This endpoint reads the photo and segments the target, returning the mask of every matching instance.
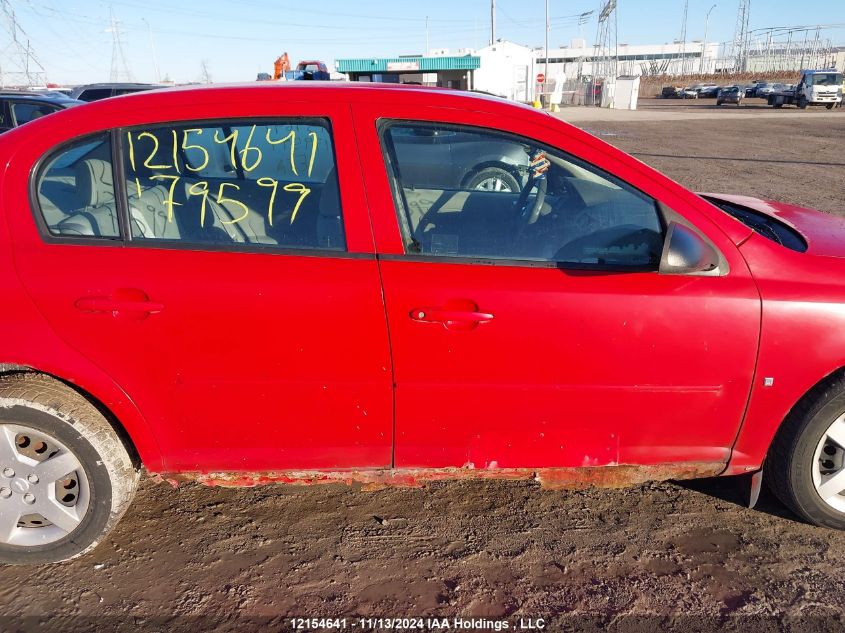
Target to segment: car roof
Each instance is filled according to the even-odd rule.
[[[99,83],[95,83],[82,85],[73,88],[77,91],[91,89],[118,88],[144,88],[159,87],[162,85],[160,84],[129,82],[103,82]]]
[[[7,99],[17,99],[31,101],[40,101],[52,103],[61,102],[78,102],[78,100],[72,98],[61,92],[40,93],[36,92],[25,92],[0,92],[0,98]]]
[[[446,105],[468,109],[487,109],[514,108],[525,109],[546,116],[551,116],[546,112],[529,106],[474,92],[444,88],[412,85],[347,82],[297,81],[276,82],[272,81],[258,81],[246,83],[187,85],[183,86],[164,87],[123,95],[89,104],[98,107],[113,107],[116,102],[124,105],[154,106],[158,103],[191,103],[196,97],[212,101],[226,99],[265,99],[268,91],[283,91],[298,99],[320,101],[337,99],[342,101],[378,103],[382,101],[404,102],[417,105],[423,102],[429,105]]]

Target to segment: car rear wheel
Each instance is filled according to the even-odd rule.
[[[468,182],[466,188],[475,190],[507,192],[519,192],[521,188],[515,177],[505,169],[497,167],[488,167],[480,170],[471,177]]]
[[[770,448],[766,462],[764,478],[781,501],[802,518],[816,525],[837,529],[845,529],[845,378],[840,377],[812,393],[796,406],[784,422]]]
[[[126,448],[107,420],[88,400],[62,383],[47,376],[35,374],[13,374],[0,378],[0,562],[10,564],[45,563],[62,561],[78,556],[93,548],[115,525],[130,503],[137,485],[138,473]]]

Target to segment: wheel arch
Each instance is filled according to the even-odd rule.
[[[774,440],[792,417],[804,410],[816,399],[834,383],[845,380],[845,365],[841,365],[826,374],[801,392],[788,407],[785,414],[774,424],[761,429],[755,420],[744,420],[733,448],[732,455],[724,475],[740,474],[759,469],[764,461]]]
[[[11,374],[21,373],[38,374],[50,377],[65,388],[76,392],[93,405],[105,418],[123,443],[136,467],[144,466],[153,471],[160,471],[164,469],[162,454],[156,441],[146,422],[126,394],[110,381],[104,383],[91,376],[69,378],[67,374],[56,369],[18,363],[0,362],[0,377]]]
[[[504,162],[490,159],[476,165],[464,175],[461,181],[461,188],[467,187],[469,182],[479,173],[483,170],[489,168],[497,168],[507,172],[513,177],[520,186],[521,191],[521,180],[518,168],[514,165]]]

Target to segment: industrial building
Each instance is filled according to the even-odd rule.
[[[543,48],[531,48],[509,41],[499,40],[481,49],[433,50],[427,55],[403,56],[392,58],[337,59],[334,70],[345,75],[352,81],[367,81],[389,83],[406,83],[481,91],[521,102],[531,102],[543,95],[563,91],[563,103],[591,103],[591,93],[586,87],[594,77],[635,77],[647,75],[663,75],[676,76],[730,72],[734,70],[736,58],[725,55],[720,43],[695,41],[645,45],[619,44],[612,48],[589,47],[584,39],[575,39],[569,46],[549,49],[547,56]],[[835,47],[802,50],[797,45],[788,50],[748,48],[742,63],[747,70],[764,72],[814,67],[845,67],[845,50]],[[542,73],[544,82],[536,80]]]
[[[617,54],[617,50],[610,51],[587,46],[584,40],[574,40],[569,47],[548,50],[548,65],[544,49],[533,49],[508,41],[500,40],[479,50],[459,49],[453,53],[446,49],[432,50],[429,55],[405,56],[389,58],[339,59],[335,61],[335,70],[348,76],[351,81],[367,81],[389,83],[407,83],[482,91],[523,102],[533,101],[538,93],[537,73],[546,73],[546,89],[558,82],[567,82],[593,76],[596,66]],[[688,42],[656,45],[632,45],[622,44],[618,46],[617,75],[682,74],[715,71],[719,45],[715,43]]]
[[[416,84],[467,90],[474,89],[473,74],[480,66],[480,57],[473,55],[472,49],[461,49],[452,55],[446,50],[437,51],[425,56],[403,56],[391,58],[337,59],[335,63],[335,71],[348,75],[349,81]]]

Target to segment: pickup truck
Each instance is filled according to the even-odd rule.
[[[801,80],[793,87],[772,92],[767,97],[768,105],[779,109],[785,105],[795,105],[802,109],[806,109],[808,105],[824,105],[827,109],[831,109],[842,102],[842,84],[843,78],[842,74],[835,70],[804,70],[801,74]]]

